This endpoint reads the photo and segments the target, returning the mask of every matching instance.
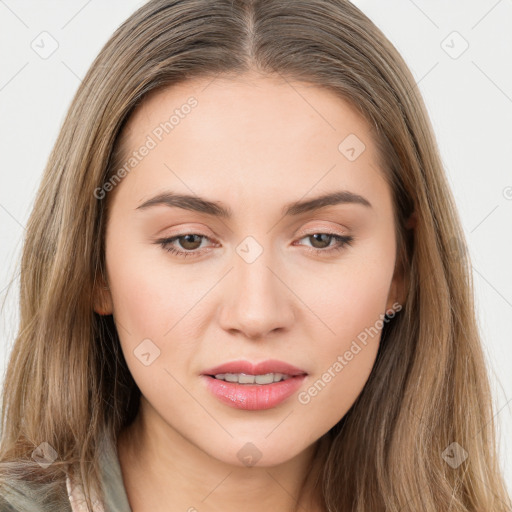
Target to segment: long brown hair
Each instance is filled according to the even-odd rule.
[[[401,312],[384,326],[376,362],[364,389],[344,418],[326,434],[316,479],[327,511],[505,512],[511,505],[498,464],[490,385],[475,316],[471,267],[458,214],[446,179],[426,110],[413,78],[400,55],[382,33],[358,8],[345,0],[151,0],[127,19],[101,50],[76,93],[51,154],[27,225],[20,270],[20,327],[9,360],[3,389],[0,483],[5,486],[14,479],[38,482],[42,504],[51,508],[53,496],[64,496],[64,475],[74,469],[83,483],[89,508],[91,490],[101,496],[99,464],[100,440],[104,434],[114,440],[137,413],[140,393],[126,365],[112,316],[101,316],[93,311],[93,297],[105,274],[104,241],[109,196],[101,199],[96,192],[116,174],[123,157],[119,137],[129,116],[148,93],[194,78],[243,73],[251,70],[306,82],[334,92],[357,108],[370,124],[382,157],[382,171],[392,188],[398,244],[398,263],[407,277],[407,298]],[[59,457],[44,471],[30,456],[41,443],[48,443]],[[466,454],[455,468],[446,461],[446,449]],[[414,229],[406,229],[412,213],[416,219]]]

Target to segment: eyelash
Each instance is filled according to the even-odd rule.
[[[354,236],[344,236],[331,233],[316,232],[314,233],[307,234],[298,240],[310,237],[316,234],[323,234],[328,236],[337,241],[338,245],[333,246],[326,249],[308,248],[309,251],[322,256],[329,255],[334,252],[338,252],[344,249],[348,246],[351,246],[354,240]],[[164,250],[179,257],[198,256],[203,252],[199,250],[187,251],[178,250],[170,244],[180,238],[189,235],[195,235],[206,239],[210,239],[207,236],[196,233],[185,233],[183,234],[174,236],[174,237],[158,240],[155,243],[159,244]]]

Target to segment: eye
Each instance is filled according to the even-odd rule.
[[[180,257],[198,256],[205,252],[204,248],[201,250],[202,239],[212,240],[204,235],[193,233],[187,233],[155,241],[165,250]],[[316,254],[323,255],[330,254],[335,251],[339,251],[352,244],[354,236],[344,236],[331,233],[311,233],[298,240],[309,239],[313,239],[313,246],[308,249]],[[180,245],[181,249],[176,246],[176,242]],[[334,239],[335,245],[330,244]]]
[[[201,239],[211,240],[209,238],[203,235],[192,233],[187,233],[185,234],[179,235],[169,238],[158,240],[157,243],[162,246],[162,248],[171,253],[183,257],[196,256],[202,253],[204,251],[196,251],[201,245]],[[179,243],[184,250],[176,248],[175,242],[179,241]]]
[[[347,246],[350,246],[354,240],[353,236],[338,235],[333,233],[310,233],[299,240],[308,239],[313,239],[313,246],[309,250],[321,255],[330,254],[334,251],[336,252],[342,250]],[[331,246],[330,244],[334,239],[335,244]]]

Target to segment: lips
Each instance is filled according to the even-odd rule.
[[[257,363],[252,363],[248,361],[239,360],[228,362],[223,364],[206,370],[202,372],[202,375],[213,376],[218,374],[233,373],[235,374],[242,373],[249,375],[262,375],[270,373],[280,373],[292,376],[307,375],[307,372],[283,361],[275,360],[268,360]]]

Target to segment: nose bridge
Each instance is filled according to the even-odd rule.
[[[287,293],[286,286],[276,276],[280,267],[271,248],[262,244],[250,235],[244,239],[236,248],[233,257],[233,270],[223,300],[222,324],[225,329],[242,331],[248,338],[261,337],[276,329],[289,327],[293,321],[293,308],[291,302],[291,294]]]

